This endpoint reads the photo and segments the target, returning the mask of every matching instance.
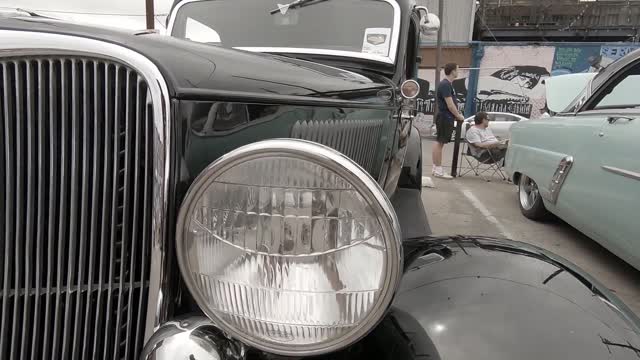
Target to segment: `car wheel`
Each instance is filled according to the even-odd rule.
[[[519,181],[519,203],[522,214],[527,218],[538,221],[549,219],[550,214],[545,207],[537,185],[533,180],[525,175],[521,175]]]

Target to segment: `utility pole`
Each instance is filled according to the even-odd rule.
[[[146,25],[147,29],[151,30],[154,29],[155,18],[154,13],[154,0],[146,0]]]
[[[462,123],[456,120],[454,122],[456,126],[455,133],[455,138],[453,156],[452,161],[451,176],[455,178],[457,176],[458,164],[460,148],[460,141],[461,135]],[[441,4],[444,0],[440,0]]]
[[[436,91],[434,91],[435,97],[435,104],[434,121],[439,112],[437,100],[437,90],[440,82],[442,50],[442,31],[443,27],[442,24],[444,20],[444,0],[439,0],[438,5],[438,15],[441,22],[440,28],[438,29],[437,38],[436,68],[435,73],[435,82],[434,87]]]
[[[437,99],[437,92],[440,82],[442,55],[442,32],[443,26],[441,25],[438,31],[437,42],[436,64],[435,85],[436,92],[435,93],[436,99],[435,104],[434,123],[439,111]],[[456,120],[456,140],[454,144],[454,153],[452,163],[451,175],[456,178],[457,174],[458,157],[460,141],[461,123]],[[438,11],[438,15],[442,24],[445,18],[444,5],[444,0],[439,0]]]

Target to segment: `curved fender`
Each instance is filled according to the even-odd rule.
[[[398,185],[398,187],[403,188],[417,189],[422,190],[422,143],[419,131],[414,125],[412,128],[407,146],[408,147]]]
[[[453,360],[474,358],[489,359],[640,359],[640,320],[609,290],[571,263],[544,250],[522,243],[486,238],[457,237],[444,239],[412,240],[405,244],[405,274],[389,314],[410,339],[415,351],[415,358],[439,358]]]

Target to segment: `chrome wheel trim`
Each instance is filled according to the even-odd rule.
[[[525,175],[523,175],[519,183],[519,197],[521,206],[526,210],[531,210],[534,206],[540,195],[538,187],[536,183],[531,179]]]

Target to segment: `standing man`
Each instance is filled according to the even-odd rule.
[[[455,121],[464,122],[464,117],[458,110],[458,101],[453,86],[453,81],[458,77],[458,65],[454,63],[449,63],[445,65],[444,70],[446,77],[439,84],[437,90],[437,98],[438,114],[435,121],[437,132],[437,140],[434,145],[432,154],[433,162],[433,176],[438,178],[447,179],[452,179],[451,175],[445,173],[442,167],[442,154],[444,145],[450,142],[455,126]]]

